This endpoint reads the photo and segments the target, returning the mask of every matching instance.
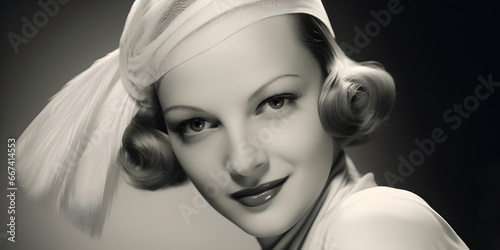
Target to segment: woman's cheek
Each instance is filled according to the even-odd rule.
[[[180,141],[173,145],[175,153],[183,169],[189,178],[202,194],[205,186],[210,186],[214,180],[209,176],[216,174],[227,173],[229,170],[226,165],[231,153],[231,147],[228,142],[227,137],[223,130],[219,130],[213,132],[199,140],[193,143],[184,143]]]
[[[299,162],[308,161],[313,157],[321,156],[326,157],[332,154],[332,147],[333,141],[327,132],[323,128],[317,114],[316,108],[305,108],[296,112],[282,122],[284,128],[278,133],[276,133],[275,140],[273,147],[280,152],[286,158],[294,162]]]
[[[181,166],[188,176],[191,181],[197,186],[204,183],[207,176],[210,171],[216,171],[221,169],[221,153],[222,149],[220,143],[217,143],[217,138],[208,136],[201,141],[187,145],[180,142],[174,145],[173,146],[175,154]]]

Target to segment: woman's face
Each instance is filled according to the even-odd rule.
[[[257,237],[269,237],[283,233],[291,227],[310,209],[326,183],[334,155],[339,149],[335,141],[323,129],[318,116],[318,100],[323,80],[320,66],[310,51],[299,42],[294,26],[293,16],[279,16],[266,19],[247,27],[211,49],[180,65],[164,76],[157,89],[172,146],[176,157],[190,179],[205,198],[217,211],[247,232]]]

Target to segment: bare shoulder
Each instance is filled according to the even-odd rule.
[[[374,187],[357,192],[343,201],[336,207],[331,210],[323,217],[316,233],[317,238],[315,243],[319,243],[317,249],[382,249],[386,250],[399,249],[468,249],[467,247],[443,218],[436,212],[421,198],[415,194],[408,191],[386,187]]]

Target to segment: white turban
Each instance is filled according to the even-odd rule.
[[[128,17],[120,43],[120,68],[124,85],[129,93],[136,99],[147,105],[152,105],[148,100],[151,85],[176,66],[216,45],[233,34],[251,24],[269,17],[285,14],[296,13],[305,13],[316,17],[332,30],[325,10],[320,0],[226,0],[220,1],[206,0],[194,1],[178,0],[176,1],[139,1],[135,3]]]

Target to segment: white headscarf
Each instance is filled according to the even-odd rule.
[[[52,98],[48,104],[23,133],[18,141],[18,159],[17,166],[19,183],[29,196],[42,200],[65,214],[79,227],[92,235],[100,233],[117,185],[119,171],[116,160],[124,131],[140,107],[153,107],[154,83],[173,68],[191,58],[211,48],[235,33],[251,24],[269,17],[293,13],[305,13],[314,16],[323,22],[333,34],[326,12],[320,0],[139,0],[134,3],[128,16],[118,49],[97,61],[88,69],[67,83],[63,89]]]

